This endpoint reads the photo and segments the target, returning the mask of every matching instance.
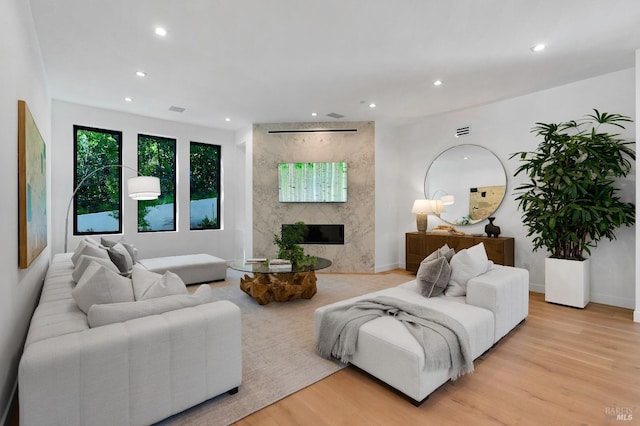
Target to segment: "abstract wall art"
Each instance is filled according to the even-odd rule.
[[[47,210],[46,165],[46,145],[29,110],[25,101],[18,100],[18,157],[19,193],[18,197],[19,223],[19,268],[26,269],[47,245]]]

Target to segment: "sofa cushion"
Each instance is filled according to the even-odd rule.
[[[420,292],[424,297],[433,297],[438,296],[444,292],[450,280],[452,269],[445,256],[440,256],[432,259],[426,259],[422,261],[417,272],[416,278],[419,284]]]
[[[75,265],[83,254],[91,256],[106,259],[110,259],[106,249],[95,245],[88,242],[85,238],[79,242],[79,243],[71,257],[71,262]]]
[[[135,265],[132,272],[132,281],[135,300],[143,300],[173,295],[183,295],[188,293],[186,286],[180,277],[170,271],[166,271],[163,275],[146,270],[142,265]]]
[[[187,294],[173,295],[132,302],[105,304],[95,305],[91,306],[88,312],[88,321],[91,328],[114,323],[121,322],[151,315],[155,315],[178,309],[195,306],[201,304],[211,302],[211,289],[208,285],[203,284],[191,295]]]
[[[134,298],[131,280],[95,262],[91,262],[80,279],[76,287],[72,290],[72,295],[81,310],[87,313],[92,304],[98,304],[134,301]]]
[[[106,259],[87,255],[81,255],[75,266],[72,277],[75,282],[79,281],[89,264],[93,261],[104,266],[109,269],[113,270],[114,272],[119,273],[119,271],[117,267],[110,259]]]
[[[111,260],[118,268],[121,273],[130,273],[133,266],[133,261],[131,256],[124,246],[120,243],[117,243],[111,247],[107,248],[108,255]]]
[[[486,272],[490,264],[488,260],[483,242],[476,245],[460,251],[453,256],[450,263],[452,270],[449,283],[445,291],[445,295],[450,296],[465,296],[467,283],[471,278],[476,277]]]

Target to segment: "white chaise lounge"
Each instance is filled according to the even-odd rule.
[[[460,322],[468,333],[473,359],[483,354],[528,316],[528,302],[529,280],[528,271],[518,268],[492,265],[488,271],[467,281],[466,296],[449,297],[444,295],[428,298],[423,296],[416,280],[394,287],[339,302],[319,308],[315,312],[315,334],[317,340],[320,323],[326,312],[333,307],[346,305],[356,300],[384,295],[426,306],[446,314]],[[418,405],[435,390],[451,378],[451,370],[444,369],[428,371],[424,369],[425,357],[422,347],[401,322],[390,316],[386,316],[369,321],[359,328],[356,351],[349,363],[358,367],[403,393]]]
[[[225,260],[208,254],[192,254],[188,255],[182,255],[142,259],[137,261],[148,270],[161,274],[170,271],[176,274],[188,285],[212,282],[224,280],[226,276],[227,265]]]

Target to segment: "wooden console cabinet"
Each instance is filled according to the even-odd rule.
[[[457,252],[463,249],[471,247],[483,241],[489,259],[498,264],[509,266],[514,266],[514,238],[508,237],[477,237],[469,235],[464,235],[460,236],[446,233],[430,232],[410,232],[406,234],[406,270],[413,273],[416,273],[422,260],[427,256],[441,247],[446,244]]]

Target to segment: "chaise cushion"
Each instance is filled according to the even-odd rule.
[[[124,302],[134,301],[134,298],[131,280],[95,262],[91,262],[85,271],[77,285],[72,291],[72,295],[78,306],[83,312],[87,313],[92,304],[98,304]]]
[[[186,294],[165,296],[146,300],[141,300],[133,302],[129,302],[106,304],[95,304],[90,307],[88,313],[88,320],[90,328],[126,321],[137,318],[160,314],[170,311],[207,303],[211,301],[211,289],[208,285],[202,284],[192,295]]]
[[[182,255],[143,259],[138,262],[150,271],[162,274],[169,270],[178,275],[186,285],[216,281],[225,279],[227,266],[224,260],[208,254],[190,254],[188,255]]]

